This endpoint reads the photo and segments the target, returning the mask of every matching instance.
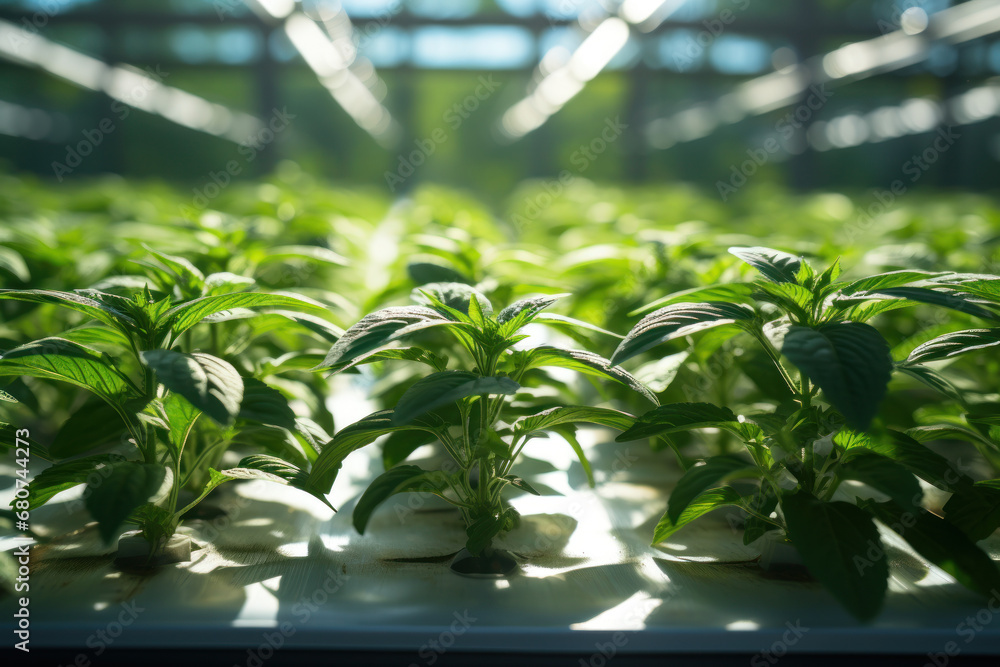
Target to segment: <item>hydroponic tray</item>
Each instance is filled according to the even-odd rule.
[[[592,491],[570,451],[549,439],[530,443],[519,471],[546,495],[513,497],[524,521],[500,544],[520,557],[520,572],[505,580],[470,579],[453,574],[447,565],[466,540],[459,515],[430,497],[402,495],[379,508],[364,536],[350,526],[353,502],[382,466],[372,447],[349,458],[331,496],[337,515],[301,492],[254,480],[220,489],[212,504],[226,514],[187,523],[183,529],[197,544],[191,562],[164,567],[153,575],[121,572],[112,565],[113,549],[100,544],[93,529],[63,535],[79,523],[74,491],[67,491],[32,515],[35,528],[60,537],[31,551],[31,649],[76,649],[93,658],[99,649],[164,648],[240,649],[243,660],[270,655],[269,647],[399,652],[410,655],[408,664],[431,665],[445,652],[568,653],[592,657],[595,665],[617,654],[747,654],[766,663],[787,653],[847,653],[934,654],[956,649],[964,655],[1000,654],[1000,627],[988,605],[885,531],[893,573],[884,610],[872,624],[859,624],[796,565],[763,570],[757,561],[761,551],[744,545],[725,510],[683,529],[659,549],[648,546],[652,529],[666,506],[666,494],[678,475],[663,453],[655,454],[639,443],[626,446],[609,442],[606,433],[593,432],[586,446],[596,471],[609,471]],[[995,557],[1000,547],[995,535],[985,546]],[[4,613],[3,633],[10,638],[11,615]],[[3,549],[21,544],[18,538],[7,537]]]

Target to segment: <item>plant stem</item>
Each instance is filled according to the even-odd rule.
[[[797,393],[798,389],[795,382],[781,364],[779,355],[763,333],[762,329],[755,327],[751,331],[752,335],[755,337],[774,364],[788,387],[793,394]]]

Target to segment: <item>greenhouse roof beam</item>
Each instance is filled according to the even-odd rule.
[[[390,147],[398,140],[399,128],[379,98],[385,91],[369,62],[367,76],[363,79],[351,68],[357,61],[357,52],[350,38],[351,24],[346,12],[341,8],[322,16],[323,27],[305,13],[295,10],[295,3],[290,0],[246,0],[248,5],[266,20],[280,22],[286,35],[323,86],[358,126],[364,130],[378,143],[384,147]],[[350,48],[344,48],[342,34],[346,26]]]
[[[932,15],[925,26],[915,29],[901,29],[875,38],[846,45],[824,55],[742,83],[711,105],[699,104],[668,117],[652,121],[647,128],[653,146],[664,149],[678,143],[695,140],[706,136],[722,125],[736,123],[748,116],[759,115],[793,104],[807,94],[811,86],[839,85],[903,68],[926,59],[931,43],[938,42],[957,44],[1000,31],[1000,4],[994,0],[971,0]],[[697,123],[693,122],[692,109],[697,111]]]
[[[258,118],[209,101],[180,89],[163,84],[161,75],[153,68],[140,69],[126,65],[111,65],[78,51],[57,43],[13,23],[0,19],[0,57],[30,67],[35,67],[79,87],[106,94],[116,100],[171,121],[182,126],[239,143],[262,128],[263,124]]]
[[[633,27],[643,32],[650,32],[683,5],[686,0],[624,0],[619,9],[619,16],[604,16],[565,62],[546,72],[544,66],[550,54],[544,56],[535,72],[540,81],[524,98],[508,109],[502,116],[499,128],[502,136],[512,140],[518,140],[541,126],[584,88],[586,84],[602,72],[627,43]]]

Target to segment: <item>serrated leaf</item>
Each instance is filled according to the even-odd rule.
[[[705,403],[672,403],[660,406],[640,416],[634,425],[616,438],[616,442],[625,442],[655,436],[703,428],[725,428],[731,430],[737,428],[738,420],[735,414],[727,408]]]
[[[487,297],[470,285],[458,282],[449,283],[430,283],[414,289],[411,298],[422,305],[434,308],[434,304],[426,298],[425,293],[433,295],[438,301],[449,307],[468,315],[471,301],[474,297],[485,316],[489,317],[493,312],[492,304]]]
[[[844,502],[823,502],[805,492],[782,495],[781,505],[789,537],[797,548],[807,569],[851,614],[864,621],[872,619],[881,609],[887,588],[888,562],[877,528],[868,514],[857,506]]]
[[[611,359],[613,364],[619,364],[664,342],[696,333],[718,326],[753,320],[755,316],[754,311],[747,306],[722,302],[705,302],[703,303],[680,303],[667,306],[654,312],[640,320],[619,345]]]
[[[429,327],[445,325],[454,326],[458,323],[433,310],[424,306],[389,307],[369,314],[347,330],[334,345],[322,363],[314,370],[325,370],[344,365],[407,335]]]
[[[466,530],[467,538],[466,549],[474,555],[478,555],[492,543],[493,538],[497,536],[503,529],[507,519],[502,513],[499,517],[490,515],[482,516],[475,520]]]
[[[440,471],[426,471],[416,466],[408,465],[401,465],[386,471],[373,480],[362,495],[355,507],[352,518],[353,524],[357,531],[363,534],[373,512],[380,504],[393,495],[406,492],[422,492],[433,493],[443,497],[445,492],[449,488],[446,474]]]
[[[913,365],[903,364],[897,364],[895,367],[897,371],[909,376],[931,388],[947,396],[960,403],[965,402],[962,393],[947,379],[929,367],[917,364]]]
[[[253,455],[242,458],[237,467],[221,471],[222,475],[237,479],[260,479],[290,486],[306,492],[319,500],[328,507],[336,511],[325,497],[326,490],[317,487],[307,471],[301,469],[279,458],[267,455]]]
[[[536,496],[542,495],[524,479],[511,474],[500,477],[514,487]]]
[[[123,323],[131,327],[135,326],[135,321],[124,313],[94,298],[77,293],[52,290],[22,290],[0,289],[0,299],[11,299],[46,304],[56,304],[88,315],[107,325],[120,329]],[[89,292],[100,294],[93,289]]]
[[[94,399],[87,402],[72,414],[62,425],[53,440],[50,449],[52,455],[61,459],[77,455],[95,449],[100,446],[119,440],[122,434],[127,432],[127,427],[118,412],[106,402]]]
[[[435,442],[439,439],[435,434],[424,431],[405,430],[407,431],[398,431],[390,434],[383,444],[382,453],[383,469],[388,470],[407,459],[415,450],[424,445]]]
[[[322,309],[322,305],[300,296],[247,292],[242,292],[200,297],[175,306],[161,315],[156,325],[158,329],[169,328],[175,338],[208,316],[222,311],[240,308],[257,308],[262,307]]]
[[[945,334],[916,347],[906,359],[906,363],[924,363],[953,357],[966,353],[1000,345],[1000,327],[991,329],[976,329],[960,331]]]
[[[905,434],[890,429],[884,436],[869,439],[846,451],[842,459],[845,464],[856,456],[861,456],[865,450],[873,451],[900,464],[914,474],[931,484],[946,491],[956,492],[972,486],[972,479],[963,473],[956,471],[946,459]]]
[[[866,452],[854,455],[840,466],[838,473],[841,478],[859,481],[886,495],[903,508],[912,510],[919,506],[923,495],[920,485],[914,475],[904,467],[891,459],[874,452]]]
[[[843,414],[849,426],[856,430],[865,430],[877,412],[879,404],[886,392],[892,368],[888,344],[878,331],[866,324],[850,322],[824,324],[815,328],[791,326],[785,336],[781,352],[814,383],[822,389],[828,401]]]
[[[1000,586],[1000,571],[990,557],[976,546],[974,542],[952,524],[920,508],[908,511],[889,503],[864,502],[862,507],[901,536],[920,554],[952,576],[964,586],[985,596],[994,595]]]
[[[945,517],[949,522],[957,527],[973,541],[980,541],[992,535],[1000,525],[1000,480],[990,480],[976,483],[953,494],[944,507]]]
[[[244,391],[238,414],[239,419],[288,429],[293,431],[297,429],[296,416],[290,406],[287,398],[279,391],[259,380],[254,378],[243,378]]]
[[[564,349],[547,346],[540,346],[527,351],[528,363],[527,368],[553,366],[571,369],[589,375],[613,380],[635,391],[655,405],[659,404],[656,396],[646,387],[629,373],[613,365],[611,361],[593,353],[580,350]]]
[[[555,313],[541,312],[536,314],[533,321],[567,333],[569,335],[581,331],[590,331],[622,340],[623,336],[593,324],[567,316]]]
[[[308,481],[309,487],[321,490],[325,493],[329,492],[343,461],[350,453],[373,442],[380,436],[397,431],[408,430],[425,431],[439,435],[446,426],[440,418],[434,415],[428,415],[416,418],[412,423],[405,425],[397,425],[392,418],[393,409],[375,412],[354,423],[343,428],[324,446],[320,455],[314,463]]]
[[[564,424],[585,423],[591,423],[621,430],[629,429],[634,423],[636,418],[627,413],[608,408],[581,406],[565,406],[547,409],[536,414],[519,419],[511,426],[515,436],[520,436],[541,430],[548,429]]]
[[[755,490],[753,495],[747,503],[749,509],[764,517],[769,517],[776,507],[778,499],[771,484],[763,484]],[[745,520],[744,525],[743,544],[748,545],[755,541],[766,533],[778,529],[774,523],[765,521],[757,516],[750,514]]]
[[[728,455],[721,455],[709,458],[701,465],[696,465],[688,469],[677,483],[669,498],[667,516],[674,524],[678,523],[682,514],[687,507],[707,489],[717,487],[720,482],[728,480],[735,476],[745,476],[751,473],[756,473],[757,469],[754,464],[736,456]]]
[[[843,301],[849,304],[859,300],[876,299],[901,301],[903,305],[922,303],[944,307],[984,319],[996,321],[1000,320],[1000,314],[995,313],[979,305],[983,300],[970,297],[962,293],[924,287],[899,287],[867,292],[858,292]]]
[[[802,263],[801,258],[792,254],[764,247],[730,247],[728,251],[756,269],[767,279],[775,283],[794,283]]]
[[[753,283],[730,283],[701,287],[697,287],[672,293],[628,313],[630,317],[646,313],[661,307],[673,304],[680,303],[720,302],[735,303],[748,303],[751,299],[754,288]]]
[[[875,291],[900,287],[918,281],[927,280],[947,274],[922,271],[906,270],[899,270],[866,277],[852,282],[840,290],[841,294],[850,296],[860,292]]]
[[[404,425],[423,414],[471,396],[506,394],[513,394],[519,389],[520,385],[508,377],[482,377],[470,372],[458,370],[449,370],[432,374],[418,381],[403,393],[394,409],[393,424]]]
[[[90,390],[108,402],[119,404],[137,395],[127,378],[114,367],[109,355],[61,338],[51,337],[38,340],[7,351],[0,358],[0,375],[29,376],[66,382]]]
[[[170,350],[151,350],[140,353],[143,362],[154,371],[159,382],[169,390],[182,396],[220,425],[229,426],[238,415],[244,392],[243,379],[232,365],[222,359],[203,353],[186,354]]]
[[[69,461],[56,463],[34,476],[28,486],[28,492],[29,512],[42,506],[58,493],[87,482],[89,478],[99,467],[123,461],[123,456],[112,454],[99,454]]]
[[[497,322],[504,327],[500,330],[504,336],[509,336],[533,320],[536,315],[562,298],[570,294],[560,294],[540,296],[520,300],[508,306],[499,312],[497,316]]]
[[[95,484],[88,484],[85,506],[91,515],[99,524],[98,529],[104,543],[110,543],[123,523],[136,508],[145,503],[159,490],[166,474],[166,468],[160,465],[127,461],[113,464],[110,474]]]
[[[731,487],[726,486],[705,491],[689,503],[676,522],[671,519],[668,512],[663,515],[655,528],[652,543],[654,545],[661,543],[689,523],[715,509],[729,505],[739,505],[743,498]]]

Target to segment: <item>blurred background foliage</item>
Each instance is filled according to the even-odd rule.
[[[312,175],[388,189],[386,180],[414,150],[432,140],[434,150],[392,194],[429,181],[471,188],[492,203],[500,202],[522,179],[558,176],[561,170],[596,181],[643,183],[692,182],[713,190],[770,137],[784,139],[779,124],[794,106],[786,105],[699,133],[706,106],[761,76],[811,61],[847,44],[901,29],[905,9],[920,20],[960,3],[938,0],[700,0],[648,4],[672,9],[657,25],[636,25],[603,70],[543,125],[518,142],[502,135],[500,120],[547,72],[561,65],[601,20],[630,5],[606,0],[307,0],[297,3],[226,0],[2,0],[0,22],[7,49],[0,49],[0,153],[7,169],[54,177],[54,162],[67,163],[68,151],[109,118],[113,128],[65,178],[112,172],[132,178],[164,177],[196,190],[233,159],[240,165],[239,179],[267,176],[281,160],[293,160]],[[885,187],[902,175],[903,164],[931,144],[936,130],[963,119],[946,101],[976,88],[991,90],[1000,69],[1000,45],[995,26],[985,25],[981,35],[954,43],[936,40],[916,62],[831,88],[826,101],[753,175],[753,180],[799,189]],[[249,133],[216,136],[141,110],[122,108],[121,103],[82,84],[88,67],[67,56],[60,77],[24,60],[14,26],[105,63],[158,71],[164,84],[207,100],[225,112],[270,120],[278,108],[293,116],[286,129],[252,155],[239,151]],[[349,67],[393,118],[393,132],[377,141],[354,122],[316,76],[270,8],[279,13],[292,7],[327,28],[334,44],[353,44]],[[959,129],[960,138],[921,178],[920,186],[994,189],[1000,150],[1000,97],[993,95]],[[628,127],[594,160],[581,160],[578,152],[616,119]],[[878,110],[895,109],[896,126],[879,135]],[[496,89],[475,98],[484,78]],[[819,124],[819,137],[807,137],[807,128]],[[694,108],[685,120],[675,114]]]

